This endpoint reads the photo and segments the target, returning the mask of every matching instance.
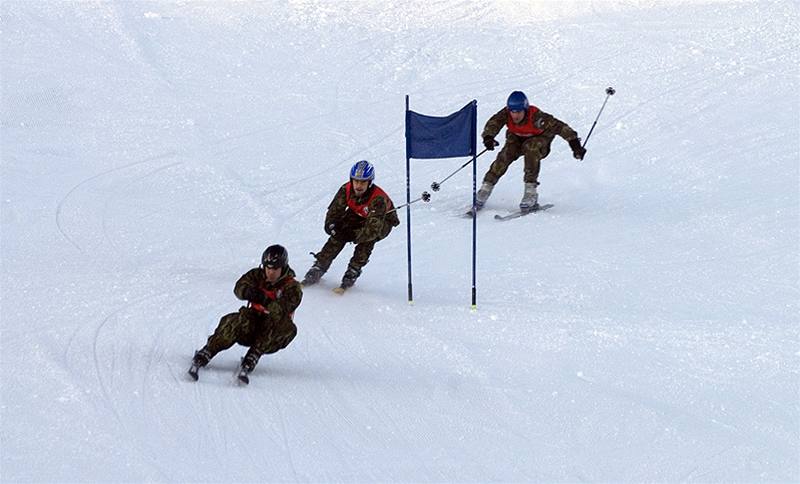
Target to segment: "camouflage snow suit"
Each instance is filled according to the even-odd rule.
[[[266,306],[248,302],[248,306],[242,306],[238,312],[228,314],[222,317],[216,330],[208,339],[206,347],[212,357],[220,351],[228,349],[235,343],[250,347],[247,355],[257,360],[261,355],[274,353],[288,346],[296,335],[297,329],[293,321],[293,314],[302,300],[302,288],[294,278],[295,272],[287,266],[280,278],[273,285],[268,282],[263,268],[253,268],[239,278],[235,286],[234,293],[238,299],[244,300],[249,288],[255,288],[263,292],[270,301]]]
[[[551,144],[555,136],[559,136],[568,142],[577,138],[577,133],[565,123],[551,115],[531,106],[533,113],[532,126],[544,132],[538,135],[524,136],[515,134],[509,126],[510,120],[510,115],[506,106],[488,120],[481,135],[483,139],[496,137],[503,127],[507,128],[505,144],[485,175],[483,181],[494,185],[506,172],[512,162],[524,155],[524,183],[537,183],[540,170],[540,161],[549,154]],[[528,113],[522,124],[528,123],[530,114]]]
[[[348,270],[358,278],[363,267],[367,264],[376,242],[387,237],[393,228],[400,224],[396,211],[386,212],[395,208],[388,195],[376,185],[372,184],[361,197],[357,197],[351,187],[351,183],[347,182],[340,187],[327,209],[324,228],[330,237],[316,256],[316,264],[323,273],[327,271],[333,261],[349,241],[356,244],[353,255],[348,264]],[[357,213],[352,208],[361,206],[362,214]]]

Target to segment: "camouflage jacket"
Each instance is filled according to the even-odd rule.
[[[273,284],[269,283],[263,268],[253,268],[239,278],[234,287],[234,293],[240,300],[246,300],[245,294],[248,288],[253,287],[263,291],[275,292],[275,299],[265,307],[268,320],[277,322],[285,318],[291,320],[294,312],[300,304],[302,299],[302,289],[299,283],[294,279],[296,273],[288,266],[281,277]]]
[[[540,110],[536,114],[532,124],[538,128],[544,130],[544,133],[540,135],[546,137],[551,141],[557,135],[567,141],[577,138],[577,134],[570,126],[551,115]],[[495,138],[502,128],[506,127],[509,116],[507,108],[504,107],[490,118],[485,125],[481,138],[489,137]],[[507,132],[507,137],[514,134]]]
[[[394,205],[388,196],[375,196],[368,205],[369,215],[365,218],[353,212],[348,205],[346,187],[351,182],[347,182],[339,189],[328,207],[325,219],[326,232],[341,240],[358,243],[380,240],[387,237],[392,228],[400,224],[396,211],[388,212]],[[355,199],[356,203],[360,204],[365,202],[371,197],[376,185],[372,184],[362,196]],[[332,224],[334,228],[334,233],[329,232]]]

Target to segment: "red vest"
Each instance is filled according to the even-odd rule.
[[[345,186],[346,196],[346,201],[349,208],[358,215],[363,218],[367,218],[369,214],[369,205],[372,200],[378,196],[383,196],[387,201],[387,211],[393,209],[393,204],[391,200],[385,192],[381,188],[376,185],[372,185],[372,191],[369,197],[363,203],[359,204],[356,202],[354,197],[351,197],[352,183],[348,182]]]
[[[259,288],[271,303],[278,300],[282,296],[284,287],[295,282],[294,278],[289,277],[281,281],[279,285],[273,289],[269,290],[264,288]],[[251,308],[261,313],[267,314],[269,313],[265,306],[255,303],[251,303]],[[289,318],[293,318],[294,312],[289,314]]]
[[[507,118],[507,130],[510,132],[522,137],[528,137],[540,135],[544,132],[544,130],[536,127],[532,124],[536,113],[540,110],[534,106],[529,106],[529,110],[522,124],[518,124],[514,123],[509,112]]]

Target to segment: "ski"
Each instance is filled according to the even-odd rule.
[[[526,211],[515,211],[510,213],[506,215],[495,214],[494,219],[498,220],[503,221],[509,220],[521,217],[526,215],[543,211],[547,210],[555,206],[553,204],[547,204],[543,205],[536,205],[533,209]]]
[[[199,378],[198,372],[200,367],[194,364],[192,364],[187,372],[191,379],[196,382]]]

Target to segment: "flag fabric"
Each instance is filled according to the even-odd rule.
[[[419,159],[444,158],[468,156],[475,156],[475,145],[477,114],[477,102],[473,100],[458,111],[448,116],[438,117],[423,115],[410,110],[406,110],[406,131],[407,157]]]

